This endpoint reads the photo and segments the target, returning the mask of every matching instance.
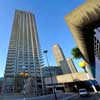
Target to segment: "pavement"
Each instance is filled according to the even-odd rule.
[[[75,98],[68,99],[71,100],[100,100],[100,93],[96,93],[98,94],[93,94],[89,96],[87,96],[81,97],[77,95]],[[65,100],[67,100],[66,98]]]
[[[4,95],[6,96],[0,96],[0,100],[100,100],[100,93],[92,94],[89,96],[81,97],[77,94],[73,93],[58,93],[57,95],[57,99],[55,99],[55,95],[53,94],[52,94],[41,96],[28,98],[24,98],[24,96],[18,95],[20,96],[16,95],[10,96]]]
[[[18,95],[11,95],[7,96],[9,95],[0,96],[0,100],[69,100],[69,99],[74,97],[78,95],[74,93],[58,93],[56,94],[57,98],[58,99],[55,99],[55,95],[53,94],[52,94],[41,96],[28,98],[24,98],[24,96]]]

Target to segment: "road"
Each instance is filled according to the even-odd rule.
[[[41,96],[35,97],[29,97],[31,98],[28,97],[24,99],[24,97],[20,95],[19,96],[15,95],[5,95],[0,97],[0,100],[55,100],[55,95],[54,94],[50,94],[48,95]],[[73,93],[57,93],[56,96],[57,96],[57,100],[63,100],[63,98],[66,98],[71,97],[75,94]]]
[[[95,94],[90,96],[84,97],[82,97],[78,96],[74,98],[70,99],[71,100],[100,100],[100,94]]]
[[[66,94],[62,95],[58,95],[57,98],[58,96],[57,100],[100,100],[100,94],[94,94],[90,96],[86,97],[81,97],[77,95],[74,96],[73,95],[74,95],[75,94],[71,95],[73,94]],[[12,97],[5,97],[5,95],[2,99],[1,97],[0,100],[55,100],[55,99],[52,95],[48,95],[48,96],[37,97],[35,98],[36,97],[28,98],[24,99],[23,97],[15,97],[15,95],[12,99]],[[73,98],[68,99],[68,97],[72,97],[73,96],[73,97]]]

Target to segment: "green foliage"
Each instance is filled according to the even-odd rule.
[[[71,53],[75,59],[83,58],[82,54],[79,49],[80,48],[76,47],[72,49]]]

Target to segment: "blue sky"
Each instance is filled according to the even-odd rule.
[[[16,9],[22,10],[29,11],[35,14],[37,26],[38,33],[40,41],[40,42],[42,49],[48,49],[48,56],[50,63],[50,65],[54,65],[56,64],[52,53],[52,46],[56,43],[60,44],[60,45],[62,48],[66,57],[70,57],[71,56],[71,52],[70,52],[72,48],[76,45],[68,27],[64,19],[64,16],[71,12],[73,10],[81,4],[82,4],[86,1],[84,0],[0,0],[0,76],[3,76],[4,70],[5,69],[7,53],[10,36],[12,28],[12,26],[14,15]],[[79,70],[81,70],[80,68]]]

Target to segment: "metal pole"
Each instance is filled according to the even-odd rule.
[[[24,90],[23,88],[24,92],[23,90],[24,94],[23,92],[24,96],[24,100],[26,100],[25,97],[25,66],[21,67],[24,69]]]
[[[50,73],[51,83],[52,85],[53,83],[52,74],[50,69],[49,68],[50,65],[49,64],[48,55],[47,57],[48,50],[44,50],[45,55],[47,63],[48,68]],[[57,96],[55,90],[55,86],[53,86],[53,91],[55,98],[55,100],[57,100]]]
[[[24,76],[24,100],[25,100],[25,74]]]

